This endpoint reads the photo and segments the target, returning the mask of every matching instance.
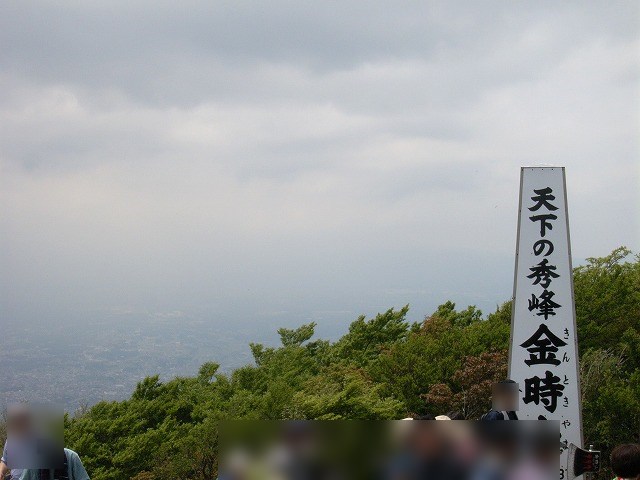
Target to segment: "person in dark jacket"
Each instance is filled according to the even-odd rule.
[[[516,411],[518,410],[518,384],[509,378],[498,383],[493,386],[492,409],[480,418],[484,421],[507,420],[518,420]]]

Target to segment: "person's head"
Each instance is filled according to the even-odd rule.
[[[510,379],[506,379],[493,385],[492,394],[492,402],[494,410],[503,411],[518,411],[518,384],[514,381]]]
[[[436,416],[433,414],[428,413],[426,414],[418,415],[413,419],[418,420],[436,420]]]
[[[531,458],[538,467],[554,472],[558,471],[561,450],[558,448],[560,445],[558,435],[558,429],[546,424],[546,422],[534,422],[525,437],[529,445],[530,449]]]
[[[7,432],[10,437],[22,437],[32,432],[33,427],[33,420],[31,412],[26,404],[13,404],[8,407],[7,412]]]
[[[515,461],[519,454],[520,444],[519,440],[521,432],[519,425],[515,422],[479,422],[475,425],[477,438],[486,458],[491,458],[498,461],[504,466],[510,465]]]
[[[407,443],[408,451],[418,459],[425,460],[435,459],[439,457],[444,447],[441,432],[437,426],[437,422],[427,421],[419,421],[411,423],[411,429],[407,438]]]
[[[640,444],[631,443],[633,444],[624,444],[616,446],[611,453],[610,460],[612,469],[616,476],[626,479],[631,479],[633,480],[640,479]]]

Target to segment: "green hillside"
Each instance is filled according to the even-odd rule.
[[[216,478],[217,424],[220,419],[398,419],[412,414],[445,413],[457,409],[473,420],[490,408],[490,384],[505,377],[510,323],[510,301],[486,317],[473,306],[458,311],[454,303],[448,301],[418,324],[406,322],[408,307],[378,314],[375,318],[357,318],[344,336],[334,343],[314,338],[314,324],[305,324],[296,329],[280,329],[281,346],[273,349],[257,343],[250,344],[255,362],[226,375],[219,372],[216,362],[204,363],[196,376],[161,383],[155,375],[141,381],[129,399],[121,402],[103,402],[66,418],[66,445],[78,451],[93,479],[205,479]],[[640,257],[621,247],[607,257],[589,259],[585,265],[574,269],[582,383],[583,415],[585,441],[603,450],[606,456],[614,444],[640,439]],[[603,472],[602,478],[612,478],[609,473]]]

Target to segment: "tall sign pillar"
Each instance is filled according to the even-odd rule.
[[[563,453],[560,460],[560,479],[567,479],[567,450],[571,442],[582,448],[582,432],[575,308],[564,167],[522,167],[521,172],[520,197],[509,362],[509,377],[519,383],[520,394],[518,415],[520,419],[559,420]]]

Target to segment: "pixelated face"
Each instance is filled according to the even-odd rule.
[[[517,383],[496,383],[492,389],[492,409],[499,411],[517,411],[519,408],[519,388]]]
[[[32,425],[33,421],[30,410],[24,406],[19,406],[21,407],[8,408],[7,413],[7,432],[9,436],[26,436],[32,429]]]
[[[6,444],[7,466],[12,469],[27,469],[58,468],[64,463],[63,421],[62,411],[55,408],[22,404],[8,406],[7,411],[7,439]]]
[[[220,432],[221,472],[231,478],[280,479],[391,478],[410,480],[426,478],[427,472],[439,472],[438,478],[455,478],[461,480],[480,478],[532,478],[550,480],[558,480],[560,452],[559,444],[560,426],[558,421],[484,422],[462,421],[454,422],[411,421],[335,421],[278,422],[256,421],[229,421],[222,424]],[[298,441],[308,445],[312,450],[295,446]]]

